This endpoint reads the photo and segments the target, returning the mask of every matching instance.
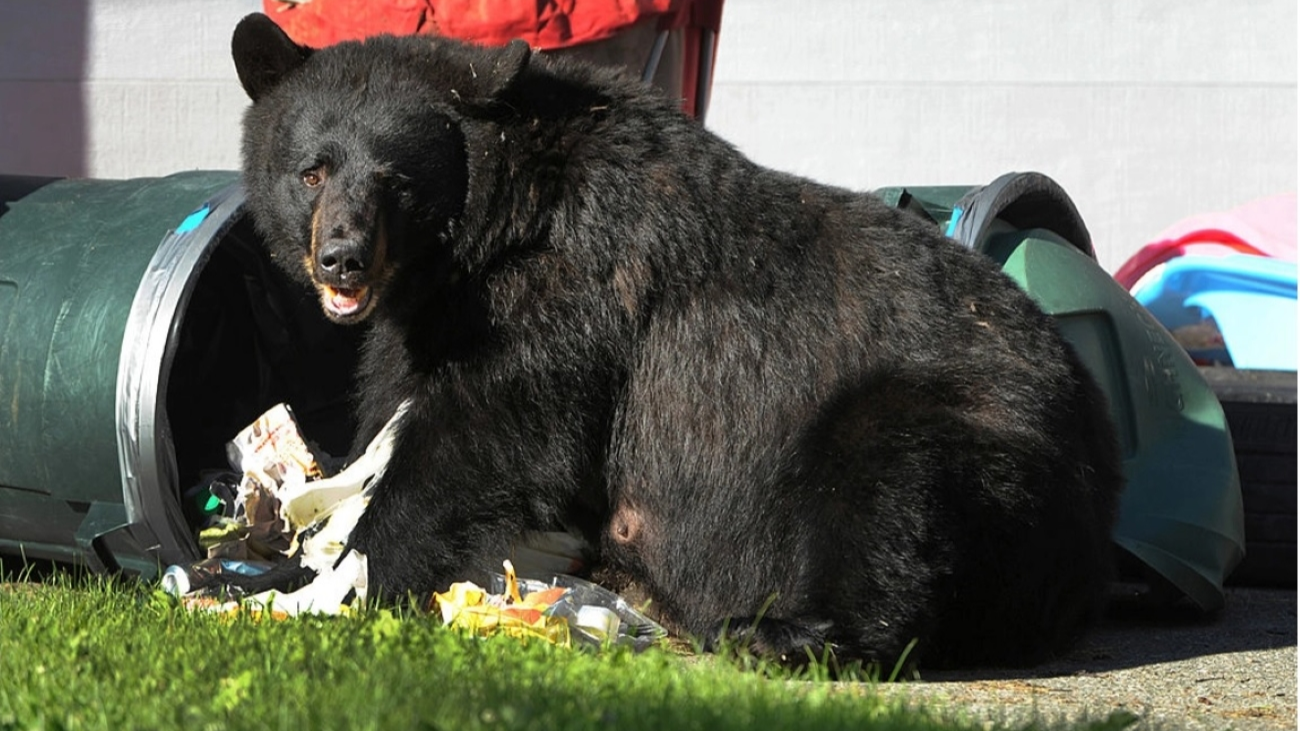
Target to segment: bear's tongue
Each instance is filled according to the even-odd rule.
[[[330,310],[339,315],[350,315],[362,309],[365,305],[368,298],[368,288],[350,289],[340,289],[328,288],[325,300],[326,305]]]

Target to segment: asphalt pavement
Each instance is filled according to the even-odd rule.
[[[1271,731],[1297,728],[1297,595],[1293,589],[1229,588],[1224,609],[1212,615],[1165,609],[1155,612],[1119,597],[1105,620],[1066,655],[1030,670],[922,673],[922,681],[885,686],[884,691],[922,700],[942,699],[940,706],[976,719],[1017,722],[1035,719],[1046,722],[1104,718],[1117,709],[1132,712],[1142,719],[1133,728],[1145,731],[1160,729]]]

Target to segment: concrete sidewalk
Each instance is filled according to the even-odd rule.
[[[922,673],[923,682],[882,686],[884,691],[922,700],[939,698],[954,711],[974,718],[1003,721],[1101,719],[1118,709],[1133,712],[1142,719],[1135,729],[1236,729],[1266,731],[1297,728],[1297,596],[1294,590],[1229,588],[1225,609],[1215,617],[1165,613],[1161,617],[1118,602],[1104,623],[1063,657],[1031,670]]]

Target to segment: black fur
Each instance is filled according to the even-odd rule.
[[[313,52],[293,46],[265,16],[249,16],[234,33],[235,61],[255,103],[246,115],[243,155],[249,206],[276,259],[319,290],[331,318],[369,326],[361,373],[359,446],[366,444],[404,399],[413,401],[391,461],[351,542],[369,557],[371,584],[390,595],[430,592],[498,568],[512,541],[528,529],[570,526],[601,547],[603,560],[641,585],[676,629],[702,637],[736,626],[763,651],[793,657],[831,645],[840,656],[892,663],[912,638],[929,664],[1028,663],[1061,649],[1091,618],[1108,579],[1111,526],[1122,481],[1119,454],[1103,396],[1048,318],[993,264],[871,197],[758,167],[649,88],[590,67],[534,56],[520,44],[489,50],[440,39],[381,37]]]

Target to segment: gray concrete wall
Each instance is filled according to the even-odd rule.
[[[231,30],[242,15],[261,9],[260,0],[3,0],[0,4],[0,173],[70,175],[112,178],[152,176],[193,169],[238,167],[238,123],[247,100],[238,84],[228,50]]]
[[[1037,170],[1054,178],[1071,194],[1092,231],[1102,262],[1113,270],[1140,244],[1180,217],[1296,189],[1297,8],[1293,0],[1228,3],[1215,0],[1095,0],[1084,2],[1016,0],[922,0],[917,2],[738,0],[726,4],[710,126],[762,163],[863,190],[899,184],[979,184],[1012,170]],[[786,8],[807,7],[798,17]]]
[[[1258,0],[1227,4],[1218,0],[922,0],[904,3],[875,0],[728,0],[709,126],[764,164],[862,190],[897,184],[977,184],[1010,170],[1037,170],[1052,176],[1073,196],[1092,231],[1103,262],[1112,270],[1139,244],[1179,217],[1296,189],[1296,3],[1292,0]],[[228,34],[239,16],[261,7],[258,0],[19,0],[0,2],[0,172],[129,177],[238,165],[238,122],[245,104],[228,57]]]

